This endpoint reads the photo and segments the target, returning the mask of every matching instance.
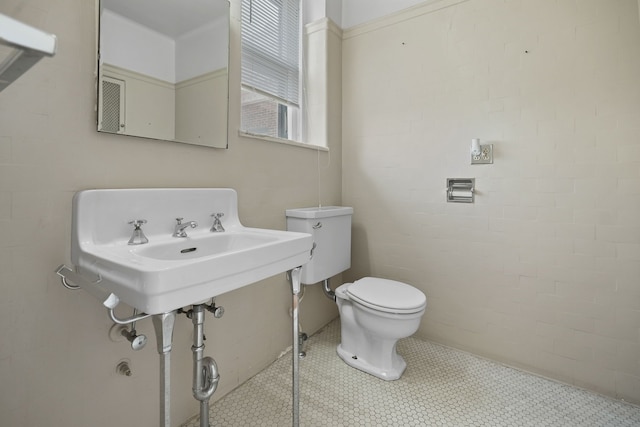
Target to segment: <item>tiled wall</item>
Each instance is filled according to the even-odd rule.
[[[159,360],[151,321],[140,321],[137,330],[150,338],[143,351],[133,352],[126,341],[111,342],[109,332],[112,323],[98,301],[83,291],[64,290],[54,271],[59,264],[69,263],[71,199],[75,191],[91,188],[148,187],[232,187],[238,191],[240,219],[248,226],[285,229],[285,208],[315,205],[320,197],[325,204],[340,203],[341,162],[338,154],[329,162],[327,153],[302,148],[238,137],[239,103],[238,57],[239,1],[232,1],[233,24],[231,82],[231,117],[229,149],[224,150],[96,133],[95,116],[95,3],[88,0],[2,0],[0,12],[58,35],[59,50],[54,58],[45,58],[0,94],[0,426],[151,426],[159,424]],[[223,319],[207,318],[205,353],[215,358],[222,374],[215,400],[263,368],[290,345],[290,288],[282,274],[253,286],[221,296],[217,301],[227,309]],[[172,424],[177,425],[198,411],[198,402],[191,396],[191,322],[182,315],[176,322],[172,366]],[[337,315],[333,304],[316,288],[308,290],[301,308],[304,331],[311,333]],[[129,358],[133,377],[117,376],[115,368],[119,360]],[[340,138],[332,137],[331,153],[340,153]],[[318,187],[318,168],[322,177],[322,187]],[[131,312],[123,309],[119,314],[127,317]]]
[[[429,304],[418,335],[610,395],[640,404],[640,28],[636,0],[451,0],[425,3],[424,7],[345,31],[343,45],[343,203],[355,207],[352,279],[367,274],[407,281],[425,291]],[[476,204],[445,204],[446,177],[476,177]],[[475,137],[494,145],[495,164],[469,166],[470,140]]]

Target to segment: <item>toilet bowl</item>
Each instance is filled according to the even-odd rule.
[[[346,283],[336,289],[334,297],[339,309],[341,324],[341,342],[336,350],[341,359],[351,366],[385,380],[394,380],[400,378],[406,367],[406,363],[396,350],[397,340],[411,335],[417,331],[426,307],[426,297],[421,291],[405,283],[381,278],[366,277],[351,283]],[[314,244],[310,261],[302,267],[301,282],[306,285],[312,285],[324,281],[326,295],[331,295],[328,284],[330,278],[350,268],[351,244],[351,219],[353,212],[352,207],[330,206],[290,209],[286,210],[288,230],[313,234]]]
[[[384,279],[367,277],[352,283],[346,283],[336,289],[335,293],[341,321],[341,342],[337,348],[338,355],[347,364],[384,380],[395,380],[400,378],[407,366],[405,360],[396,352],[396,346],[399,339],[407,337],[416,332],[426,308],[426,297],[421,291],[405,283]]]

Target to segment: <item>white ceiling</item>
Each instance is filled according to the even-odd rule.
[[[101,6],[134,21],[174,39],[183,34],[193,30],[213,21],[217,17],[228,13],[229,7],[229,0],[101,0]]]
[[[120,15],[128,18],[174,39],[183,34],[211,22],[217,17],[228,13],[229,7],[229,0],[101,0],[101,5]],[[313,10],[319,9],[321,16],[314,16],[313,20],[317,19],[322,16],[329,16],[343,28],[348,28],[423,2],[433,2],[438,0],[305,0]]]

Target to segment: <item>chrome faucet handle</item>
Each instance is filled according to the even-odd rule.
[[[138,220],[133,220],[127,223],[134,226],[133,234],[132,235],[128,242],[128,245],[139,245],[148,243],[148,238],[144,234],[143,230],[141,228],[142,225],[147,223],[147,220],[143,219],[136,219]]]
[[[224,232],[225,230],[220,220],[220,218],[224,216],[224,213],[214,213],[210,216],[214,218],[213,224],[210,230],[212,232]]]

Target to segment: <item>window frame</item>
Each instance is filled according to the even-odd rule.
[[[303,125],[303,57],[302,4],[301,0],[241,0],[241,77],[240,82],[242,95],[240,105],[241,110],[240,119],[240,133],[258,137],[281,139],[285,141],[301,142]],[[290,64],[285,63],[288,57],[281,64],[275,64],[274,56],[264,59],[269,55],[259,52],[256,57],[250,56],[251,50],[256,50],[262,47],[269,48],[269,41],[252,45],[250,39],[247,43],[245,24],[248,14],[250,19],[254,11],[245,9],[254,7],[254,2],[280,4],[279,15],[272,15],[274,20],[281,18],[275,31],[271,31],[271,47],[276,50],[282,46],[274,47],[274,34],[278,33],[275,43],[280,43],[283,33],[290,32],[292,27],[284,28],[287,22],[291,26],[291,22],[286,16],[282,18],[285,9],[293,4],[297,9],[296,13],[298,18],[295,25],[297,44],[296,48],[297,72],[294,81],[297,86],[294,92],[297,99],[293,100],[289,95],[292,89],[290,75],[285,70],[281,75],[276,72],[272,75],[267,67],[264,75],[260,74],[258,67],[271,65],[275,68],[280,67],[291,72]],[[265,105],[276,103],[276,114],[275,133],[252,131],[247,119],[245,108],[250,105],[256,105],[262,101]],[[245,72],[249,71],[247,75],[268,79],[272,78],[281,78],[286,75],[286,93],[274,94],[275,90],[263,90],[255,85],[256,79],[247,78]],[[244,101],[245,95],[255,99],[248,102]],[[273,128],[272,124],[261,129]],[[247,56],[251,61],[245,63]],[[248,67],[257,67],[257,71]],[[278,80],[280,86],[284,80]],[[261,25],[271,24],[267,21]],[[273,82],[268,80],[267,85]],[[255,27],[259,31],[261,27]],[[260,101],[259,97],[265,98]]]

